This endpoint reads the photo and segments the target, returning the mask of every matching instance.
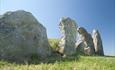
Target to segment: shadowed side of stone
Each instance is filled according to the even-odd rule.
[[[35,54],[39,56],[44,58],[49,55],[51,54],[51,50],[49,45],[46,32],[46,28],[36,20],[34,16],[30,13],[22,10],[17,10],[19,11],[9,12],[5,13],[0,19],[0,58],[7,59],[19,60],[23,60],[27,59],[31,57],[31,55]]]

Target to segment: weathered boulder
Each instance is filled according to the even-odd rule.
[[[82,27],[81,27],[77,29],[79,30],[78,31],[81,36],[81,38],[82,42],[78,44],[78,47],[82,47],[85,54],[90,55],[94,55],[95,53],[93,41],[92,36],[86,31],[87,30]]]
[[[102,42],[100,34],[98,30],[94,29],[92,32],[93,44],[94,42],[95,53],[98,55],[104,56],[104,54]]]
[[[36,20],[34,16],[30,13],[22,10],[17,10],[19,11],[9,12],[5,13],[0,19],[0,58],[9,59],[13,59],[13,60],[17,59],[19,60],[23,60],[27,58],[27,59],[34,55],[36,55],[41,57],[45,57],[49,55],[50,55],[51,50],[50,49],[48,41],[46,32],[46,28]]]
[[[59,42],[59,52],[65,54],[63,55],[69,56],[75,54],[76,52],[75,46],[77,33],[77,25],[75,21],[68,17],[65,17],[61,18],[61,20],[59,26],[61,31],[63,35]]]

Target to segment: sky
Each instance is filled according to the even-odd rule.
[[[48,38],[60,38],[61,34],[59,28],[59,22],[60,18],[64,16],[69,17],[75,20],[78,26],[80,27],[84,27],[90,33],[91,33],[93,29],[98,29],[101,35],[102,40],[103,42],[103,46],[105,55],[115,55],[115,21],[115,0],[0,0],[0,15],[1,15],[6,12],[9,11],[24,10],[30,12],[35,16],[38,21],[46,27],[47,31]]]

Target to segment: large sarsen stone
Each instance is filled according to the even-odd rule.
[[[22,10],[17,10],[19,11],[9,12],[6,13],[0,17],[0,58],[9,59],[21,59],[21,60],[31,57],[31,55],[35,54],[41,57],[45,57],[49,55],[50,55],[51,51],[49,45],[46,32],[46,28],[36,20],[34,16],[30,13]]]
[[[68,17],[65,17],[61,18],[59,26],[61,31],[63,35],[61,39],[60,38],[59,47],[60,47],[59,52],[65,54],[63,55],[69,56],[75,54],[76,52],[75,46],[77,34],[77,26],[76,22]]]

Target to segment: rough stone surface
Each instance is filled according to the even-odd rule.
[[[76,45],[76,49],[77,53],[81,55],[85,55],[85,51],[84,46],[85,46],[84,42],[80,41],[79,43],[77,40]]]
[[[94,46],[96,54],[99,55],[103,56],[104,54],[102,42],[101,37],[99,31],[94,29],[92,33],[92,35]]]
[[[82,27],[81,27],[77,29],[79,30],[78,31],[81,36],[81,38],[82,42],[80,44],[79,42],[79,47],[85,47],[84,48],[83,50],[85,54],[90,55],[94,55],[95,53],[93,41],[92,36],[86,31],[87,30]],[[81,45],[82,46],[80,46],[80,45]]]
[[[77,32],[77,27],[76,22],[68,17],[65,17],[61,18],[61,20],[59,26],[61,31],[63,35],[61,39],[60,38],[59,47],[60,47],[59,52],[65,54],[67,56],[75,54],[76,50],[75,47]]]
[[[48,41],[45,27],[39,23],[31,13],[21,10],[17,10],[19,11],[9,12],[5,13],[0,19],[0,58],[9,59],[18,59],[22,60],[28,58],[30,58],[32,56],[37,55],[41,57],[45,57],[49,55],[51,50],[50,50]]]

